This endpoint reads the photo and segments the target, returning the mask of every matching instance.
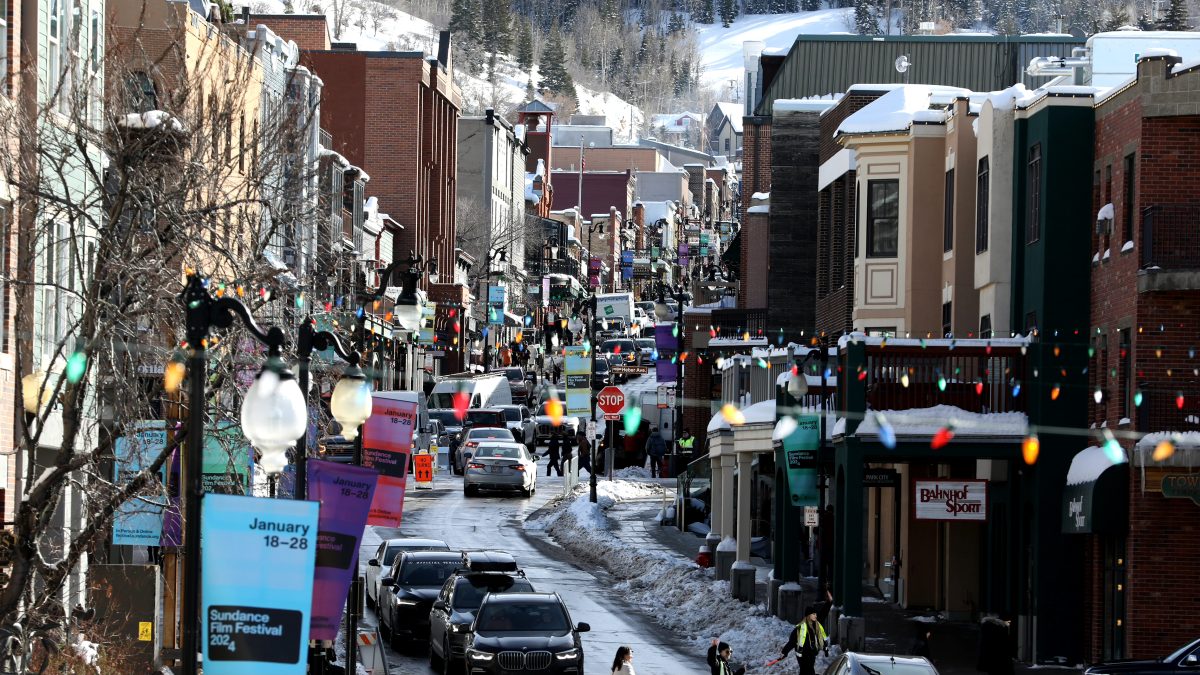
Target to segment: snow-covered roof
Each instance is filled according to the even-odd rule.
[[[642,202],[644,218],[646,223],[653,223],[658,221],[668,219],[675,209],[675,202],[668,200],[663,201],[650,201]]]
[[[776,401],[773,399],[767,399],[744,408],[741,410],[744,420],[744,424],[769,424],[774,425],[776,421]]]
[[[164,111],[158,110],[152,110],[141,113],[131,113],[118,118],[118,125],[125,128],[136,129],[155,129],[165,125],[171,131],[181,132],[185,130],[183,123],[177,118]]]
[[[692,123],[698,123],[702,121],[702,116],[698,113],[684,112],[680,113],[659,114],[651,116],[651,128],[657,129],[661,127],[668,131],[673,127],[678,127],[685,129]]]
[[[318,152],[318,157],[323,158],[331,158],[334,163],[344,168],[351,166],[351,163],[343,155],[338,152],[320,145]]]
[[[756,338],[744,339],[740,337],[734,338],[716,337],[709,340],[709,347],[744,347],[767,346],[768,342],[766,338]]]
[[[1097,214],[1096,219],[1099,220],[1114,220],[1114,207],[1112,203],[1108,203],[1101,207]]]
[[[733,296],[723,296],[718,301],[697,306],[690,306],[685,309],[685,314],[711,314],[712,309],[726,309],[736,307],[737,298]]]
[[[993,109],[1002,110],[1011,110],[1015,107],[1017,99],[1022,99],[1029,95],[1029,91],[1022,82],[1002,90],[988,93],[985,100],[992,104]]]
[[[944,111],[930,109],[931,99],[934,93],[934,88],[928,85],[901,85],[881,96],[845,119],[836,131],[835,135],[852,134],[869,134],[905,131],[917,122],[944,123],[945,115]],[[964,97],[972,93],[964,89],[958,89]],[[941,90],[954,88],[939,88],[939,93],[949,93]]]
[[[1107,469],[1117,464],[1128,462],[1128,458],[1123,448],[1121,450],[1121,460],[1115,462],[1104,447],[1092,446],[1078,452],[1072,460],[1066,479],[1066,486],[1078,485],[1094,481]]]
[[[770,213],[770,204],[762,204],[749,207],[746,211],[747,214],[762,213]]]
[[[1028,434],[1028,419],[1025,413],[1017,412],[995,413],[973,413],[950,405],[939,405],[935,407],[880,411],[866,416],[857,429],[855,436],[878,436],[880,428],[878,416],[883,415],[897,437],[932,437],[945,426],[952,426],[956,437],[990,438],[994,437],[1023,438]]]
[[[732,428],[729,422],[725,418],[722,412],[718,411],[712,417],[707,427],[707,432],[710,433],[722,430],[728,430]]]
[[[742,104],[730,102],[717,102],[716,106],[720,111],[729,121],[731,127],[735,133],[743,133],[743,122],[744,108]]]
[[[752,200],[766,200],[770,198],[770,192],[754,192],[751,197]]]
[[[840,336],[837,347],[841,348],[852,342],[861,342],[869,345],[876,346],[884,344],[896,346],[941,347],[955,346],[962,347],[1027,347],[1030,343],[1029,337],[1019,336],[1008,338],[989,338],[947,339],[943,338],[927,339],[869,336],[860,332],[853,332]]]
[[[772,106],[773,115],[785,112],[814,112],[823,113],[824,111],[833,107],[837,104],[836,100],[827,99],[823,100],[814,100],[801,98],[799,99],[777,99],[773,101]]]

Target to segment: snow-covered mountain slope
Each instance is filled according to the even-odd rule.
[[[765,42],[765,49],[788,49],[798,34],[845,34],[854,30],[854,8],[841,8],[783,14],[743,15],[737,18],[729,28],[723,28],[719,21],[710,25],[694,24],[697,35],[698,50],[701,55],[701,84],[706,87],[723,89],[727,93],[730,80],[736,80],[738,87],[742,86],[744,79],[743,42],[753,40]]]
[[[355,43],[360,50],[422,51],[428,54],[437,54],[438,28],[427,21],[371,0],[361,0],[357,3],[346,3],[347,16],[336,41]],[[510,58],[502,57],[497,64],[495,85],[489,82],[486,73],[471,74],[461,67],[455,69],[455,81],[463,92],[463,115],[479,115],[489,107],[504,113],[524,103],[531,74],[522,71]],[[636,142],[636,130],[643,124],[643,113],[639,108],[608,92],[599,92],[577,84],[576,91],[581,115],[606,115],[607,123],[614,128],[614,142]],[[283,13],[284,9],[282,0],[256,0],[255,11]],[[332,27],[334,21],[332,7],[317,1],[314,5],[323,7]],[[532,77],[535,84],[539,81],[536,66]]]

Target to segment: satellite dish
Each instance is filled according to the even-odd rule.
[[[902,55],[897,57],[894,63],[894,66],[897,72],[902,74],[906,72],[911,65],[911,63],[906,55]]]

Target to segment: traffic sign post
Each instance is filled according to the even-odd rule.
[[[606,386],[599,394],[597,398],[598,405],[603,412],[605,421],[611,421],[620,419],[620,414],[625,405],[625,395],[619,388],[611,386]]]

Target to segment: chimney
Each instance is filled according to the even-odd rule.
[[[495,112],[493,108],[489,108],[485,110],[485,123],[489,126],[494,125],[495,116]]]
[[[241,9],[241,14],[242,22],[244,26],[249,27],[251,11],[249,5],[244,5]]]
[[[437,60],[448,73],[452,72],[452,40],[450,30],[439,31],[439,42]]]

